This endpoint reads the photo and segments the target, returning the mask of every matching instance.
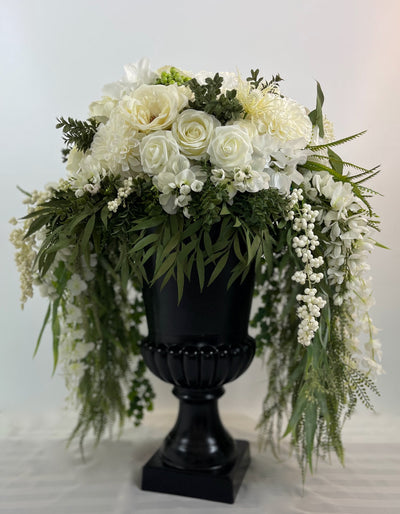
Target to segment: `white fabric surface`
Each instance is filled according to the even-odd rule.
[[[300,474],[294,457],[278,462],[269,452],[258,453],[254,420],[236,415],[223,414],[224,424],[235,437],[246,438],[251,441],[252,461],[234,505],[230,505],[139,490],[141,468],[158,447],[174,421],[175,412],[152,414],[142,428],[126,429],[121,439],[103,440],[95,451],[88,450],[86,461],[82,461],[76,443],[66,450],[65,439],[72,427],[73,419],[65,415],[21,416],[0,413],[0,514],[124,514],[137,513],[158,514],[162,512],[198,514],[211,513],[251,513],[286,514],[292,513],[399,514],[400,507],[400,419],[381,416],[356,416],[345,429],[346,467],[342,468],[335,458],[331,465],[321,462],[316,474],[308,477],[303,493]]]

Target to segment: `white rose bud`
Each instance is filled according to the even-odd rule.
[[[150,175],[157,175],[163,171],[171,157],[179,154],[179,148],[170,131],[161,131],[161,130],[144,137],[140,144],[140,152],[141,160],[144,172]]]
[[[206,157],[208,147],[214,130],[220,123],[214,116],[198,110],[188,109],[180,114],[177,118],[172,127],[172,132],[183,154],[192,159],[199,160]]]
[[[210,156],[211,163],[228,171],[232,171],[234,168],[244,166],[250,163],[253,149],[248,132],[239,126],[222,126],[216,128],[212,139],[207,151]]]
[[[198,192],[202,191],[204,183],[199,180],[194,180],[191,185],[191,187],[192,191],[197,192]]]

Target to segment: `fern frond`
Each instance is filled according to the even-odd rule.
[[[313,151],[324,149],[341,145],[351,141],[365,134],[366,130],[363,131],[348,137],[328,143],[321,145],[316,145],[308,146],[307,148]]]

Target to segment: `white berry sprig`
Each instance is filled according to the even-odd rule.
[[[295,272],[291,279],[302,285],[308,284],[303,294],[297,294],[296,299],[300,304],[297,310],[297,315],[301,321],[298,330],[298,342],[304,346],[309,346],[311,343],[315,334],[319,327],[319,323],[317,319],[320,315],[320,310],[325,306],[326,302],[323,298],[317,295],[317,290],[313,285],[320,282],[323,278],[323,273],[313,271],[323,265],[324,261],[322,256],[314,257],[313,252],[319,244],[318,236],[313,231],[318,214],[317,210],[313,211],[311,205],[307,203],[300,204],[304,199],[301,189],[296,189],[288,196],[289,204],[289,211],[286,218],[288,221],[292,221],[293,230],[300,234],[292,239],[292,246],[297,256],[304,264],[304,268]]]

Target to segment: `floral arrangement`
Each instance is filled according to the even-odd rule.
[[[364,185],[379,169],[368,169],[343,161],[333,149],[364,134],[335,140],[332,124],[322,113],[324,96],[318,83],[316,108],[310,111],[281,92],[279,74],[268,81],[254,69],[246,80],[236,73],[188,73],[169,66],[153,72],[146,60],[125,67],[125,78],[104,88],[104,96],[89,106],[90,117],[85,121],[60,118],[57,126],[64,134],[67,176],[40,192],[26,193],[27,214],[11,235],[21,279],[23,304],[32,295],[34,284],[50,301],[35,352],[47,324],[51,325],[55,368],[60,361],[72,402],[79,407],[79,419],[72,436],[82,440],[91,429],[99,440],[107,427],[130,416],[138,426],[147,408],[152,410],[154,394],[139,352],[144,309],[141,294],[143,282],[177,280],[179,298],[192,274],[197,273],[201,287],[205,287],[205,266],[214,266],[209,284],[221,273],[231,252],[238,258],[229,284],[245,275],[255,265],[258,306],[251,323],[256,333],[257,355],[265,359],[268,387],[258,427],[263,441],[277,450],[281,435],[290,435],[303,472],[313,466],[314,457],[327,455],[332,450],[343,460],[341,425],[353,412],[358,401],[372,408],[367,390],[377,393],[374,379],[381,371],[381,350],[369,313],[372,297],[366,259],[376,243],[371,234],[379,222],[368,200],[376,192]],[[155,276],[147,276],[145,263],[155,257]],[[219,238],[211,240],[210,229],[218,226]]]

